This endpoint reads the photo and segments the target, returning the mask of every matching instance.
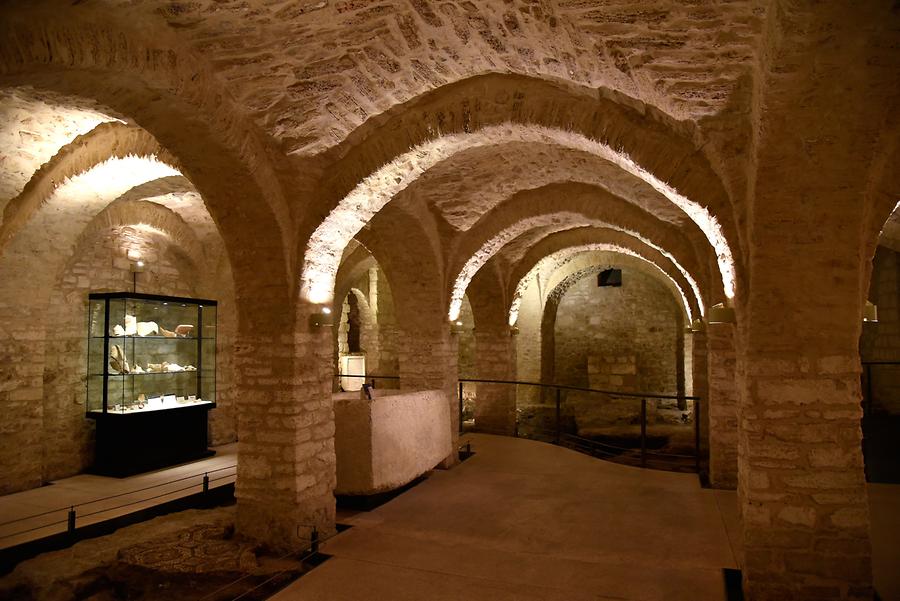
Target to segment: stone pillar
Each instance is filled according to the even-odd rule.
[[[754,78],[753,120],[749,156],[746,273],[738,285],[739,363],[739,420],[738,495],[743,520],[744,588],[748,601],[771,601],[787,599],[858,600],[873,598],[867,493],[861,452],[859,356],[862,310],[867,289],[868,213],[879,200],[872,166],[880,163],[885,121],[895,114],[896,52],[888,47],[894,33],[883,23],[892,17],[890,4],[811,3],[797,2],[766,12],[764,47]],[[866,31],[866,43],[855,43],[861,31]],[[882,203],[886,210],[896,199]]]
[[[709,466],[709,398],[707,350],[707,339],[705,331],[697,331],[692,334],[691,348],[692,352],[692,381],[693,395],[700,398],[700,442],[701,470],[708,474]]]
[[[450,406],[451,423],[447,426],[451,428],[452,449],[457,449],[459,436],[459,412],[457,386],[458,378],[457,370],[458,352],[456,337],[451,335],[449,323],[441,322],[439,326],[426,330],[415,327],[401,327],[398,332],[398,345],[400,386],[403,391],[440,389],[445,392]],[[457,461],[455,451],[444,465],[451,465]]]
[[[516,435],[516,385],[478,383],[476,387],[475,416],[475,427],[477,431],[507,435]],[[477,378],[482,379],[505,380],[515,380],[516,360],[515,338],[507,326],[494,330],[475,329],[476,360]]]
[[[310,307],[298,312],[298,327],[296,333],[282,331],[239,335],[236,345],[236,383],[238,390],[238,426],[239,446],[236,491],[238,532],[278,550],[297,550],[305,547],[313,525],[324,535],[334,530],[335,504],[333,493],[336,482],[334,443],[334,418],[331,391],[331,330],[326,327],[309,328]]]
[[[736,380],[736,359],[734,333],[735,327],[731,324],[709,324],[706,332],[708,352],[708,390],[707,417],[709,432],[709,481],[713,488],[733,489],[737,488],[737,418],[736,411],[738,394]]]
[[[740,413],[739,464],[739,499],[742,511],[745,562],[743,570],[748,598],[754,601],[784,599],[872,599],[868,509],[861,450],[858,358],[852,355],[811,357],[802,355],[774,357],[752,352],[747,358]]]

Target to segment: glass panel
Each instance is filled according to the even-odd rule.
[[[90,375],[88,379],[88,388],[87,411],[92,412],[101,412],[103,408],[103,376]]]
[[[110,413],[119,413],[124,412],[126,395],[125,394],[126,382],[129,378],[123,375],[111,375],[107,380],[108,399],[107,410]]]
[[[202,313],[203,329],[202,337],[208,339],[216,339],[217,315],[217,307],[210,305],[201,305],[200,309]]]
[[[109,331],[107,335],[120,337],[125,335],[125,329],[128,325],[125,319],[126,311],[125,300],[121,299],[110,299]]]
[[[105,301],[101,299],[99,300],[95,299],[89,301],[89,309],[88,313],[89,323],[89,336],[92,338],[102,338],[105,334]]]
[[[215,365],[216,358],[215,339],[205,341],[202,348],[202,368],[200,376],[200,388],[202,392],[202,398],[204,401],[215,402],[216,398],[216,372]]]
[[[88,395],[88,411],[103,411],[104,372],[107,374],[107,411],[120,413],[166,409],[215,400],[215,359],[216,307],[189,302],[125,298],[109,300],[109,317],[105,317],[106,300],[91,300],[89,312]],[[104,335],[108,335],[108,350],[104,352]]]

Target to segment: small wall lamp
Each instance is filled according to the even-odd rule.
[[[878,323],[878,313],[877,306],[872,302],[867,300],[864,308],[863,317],[863,322]]]
[[[319,311],[314,313],[309,316],[309,322],[310,328],[329,327],[333,326],[334,322],[332,309],[324,305]]]
[[[700,319],[695,319],[692,323],[689,329],[693,333],[698,333],[704,331],[705,327],[704,322]]]
[[[510,326],[509,330],[511,336],[517,336],[519,333],[519,328],[516,326]]]
[[[138,260],[131,263],[130,268],[131,273],[140,273],[144,272],[145,268],[145,262],[142,260]]]
[[[736,323],[736,317],[734,309],[728,302],[716,304],[710,307],[707,316],[708,323],[713,324],[732,324]]]
[[[456,334],[461,334],[464,330],[463,322],[458,320],[451,322],[451,333]]]

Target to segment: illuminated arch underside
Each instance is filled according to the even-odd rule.
[[[547,221],[548,216],[543,216],[524,220],[511,227],[505,229],[483,245],[480,250],[471,256],[455,279],[448,312],[448,316],[451,321],[455,321],[459,314],[463,297],[472,279],[479,269],[499,251],[507,243],[526,231],[532,228],[538,220],[542,220],[539,225],[550,225],[553,221]],[[644,236],[627,229],[608,224],[610,228],[621,232],[636,239],[657,251],[673,263],[678,270],[685,278],[691,288],[701,315],[705,313],[705,308],[698,284],[695,279],[677,260],[673,255]],[[578,220],[584,220],[583,216],[574,213],[570,222],[574,226],[578,226]],[[567,213],[559,213],[552,216],[557,222],[569,214]]]
[[[734,260],[721,226],[705,207],[687,198],[640,166],[626,154],[576,132],[540,126],[509,123],[486,127],[470,134],[451,134],[424,143],[399,156],[359,183],[330,213],[311,236],[305,255],[301,283],[303,296],[312,303],[326,303],[332,298],[335,277],[344,247],[361,230],[363,226],[395,196],[413,183],[420,175],[440,162],[463,150],[473,147],[515,142],[552,144],[593,154],[612,163],[648,184],[687,214],[699,227],[715,251],[725,295],[733,299],[735,286]]]
[[[602,243],[595,243],[586,245],[577,246],[561,250],[550,255],[544,259],[554,259],[560,261],[581,253],[595,251],[602,251],[618,253],[634,257],[651,265],[673,284],[680,295],[685,313],[690,321],[694,321],[694,315],[686,293],[679,283],[674,279],[661,267],[654,262],[635,251],[614,244]],[[509,325],[514,326],[518,318],[518,314],[523,294],[528,285],[542,266],[543,260],[530,270],[517,284],[509,312]]]

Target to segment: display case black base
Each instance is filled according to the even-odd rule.
[[[125,477],[210,456],[216,453],[209,449],[207,432],[208,412],[214,404],[141,412],[121,413],[88,413],[88,417],[96,420],[96,460],[90,472],[95,474],[116,477]]]

